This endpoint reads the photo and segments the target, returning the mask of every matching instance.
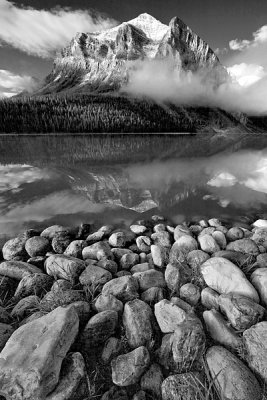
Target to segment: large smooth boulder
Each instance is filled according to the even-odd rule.
[[[219,346],[213,346],[207,351],[206,360],[212,379],[220,397],[220,399],[235,400],[258,400],[262,399],[261,389],[257,380],[253,374],[243,362],[241,361],[229,351],[223,347]]]
[[[100,267],[92,265],[93,266],[89,266],[80,274],[79,279],[80,283],[85,286],[90,286],[94,287],[94,288],[103,286],[106,283],[112,279],[112,274],[108,271]]]
[[[20,257],[25,258],[26,254],[25,245],[26,240],[22,237],[16,237],[18,238],[11,239],[7,241],[4,245],[2,249],[3,258],[8,261],[13,259],[16,257]]]
[[[211,310],[203,312],[203,318],[205,322],[207,330],[212,339],[219,344],[230,349],[230,350],[237,351],[242,348],[242,340],[240,336],[236,332],[227,322],[219,312],[215,310]]]
[[[54,225],[49,227],[48,227],[42,231],[40,236],[44,237],[50,240],[52,240],[55,236],[57,234],[64,232],[69,233],[70,231],[70,229],[69,228],[58,225]]]
[[[85,363],[83,357],[79,352],[69,354],[64,360],[63,360],[59,383],[58,384],[53,392],[48,395],[44,400],[83,400],[89,396],[88,389],[86,368]]]
[[[156,267],[161,268],[162,268],[167,264],[168,260],[169,252],[168,248],[158,245],[152,245],[151,248],[151,253],[153,262]]]
[[[253,285],[257,290],[260,296],[261,303],[266,307],[267,307],[267,268],[259,268],[254,271],[251,276],[251,281]]]
[[[5,261],[0,264],[0,279],[2,275],[3,276],[18,280],[21,280],[23,277],[31,274],[42,273],[42,270],[28,263],[20,261]]]
[[[207,285],[214,290],[221,294],[233,293],[242,295],[250,298],[258,303],[259,301],[259,297],[257,292],[251,283],[247,279],[243,272],[234,264],[228,260],[224,258],[219,257],[215,257],[206,261],[201,267],[201,272],[204,279]]]
[[[149,351],[143,345],[129,353],[125,354],[119,356],[111,362],[112,374],[112,380],[115,385],[123,387],[131,385],[136,384],[149,365],[150,361]]]
[[[182,236],[178,239],[175,242],[173,246],[175,246],[176,250],[184,254],[188,255],[191,251],[199,249],[198,248],[198,244],[196,240],[191,236],[187,235],[183,235],[185,236]]]
[[[185,311],[169,301],[165,299],[155,305],[155,316],[157,320],[158,324],[160,328],[163,333],[169,333],[174,332],[179,325],[186,320],[187,316]]]
[[[64,308],[60,307],[52,312],[44,316],[22,326],[13,333],[0,354],[0,394],[11,400],[42,400],[50,393],[54,390],[58,382],[62,362],[71,345],[72,345],[78,333],[79,321],[76,311],[71,307]]]
[[[45,263],[45,269],[48,275],[52,276],[57,279],[64,279],[74,283],[86,267],[86,263],[82,260],[65,255],[52,255],[48,257]]]
[[[35,236],[28,239],[25,244],[25,248],[30,257],[45,256],[48,251],[50,251],[50,245],[49,240],[44,237],[39,236]]]
[[[259,254],[259,250],[257,244],[252,240],[248,238],[244,238],[244,239],[237,240],[228,244],[226,248],[226,250],[230,250],[240,252],[246,254],[257,255]]]
[[[246,360],[250,368],[256,373],[267,383],[267,322],[263,321],[253,326],[247,330],[243,333],[246,355]]]
[[[129,346],[134,349],[141,346],[145,346],[150,348],[152,343],[154,334],[153,333],[154,320],[154,316],[151,309],[149,305],[138,299],[134,300],[126,303],[124,308],[123,319],[123,324],[126,332],[126,336]]]
[[[179,374],[169,376],[163,381],[162,386],[162,400],[201,400],[205,398],[204,390],[199,375],[192,372],[187,373]]]
[[[104,258],[113,259],[113,256],[109,244],[103,241],[101,241],[93,244],[84,248],[82,251],[82,256],[85,261],[87,259],[100,260]]]
[[[243,331],[248,328],[257,323],[262,319],[265,312],[264,308],[250,299],[246,297],[240,295],[232,294],[224,294],[219,297],[218,302],[221,310],[227,317],[231,324],[236,330]]]
[[[216,253],[214,252],[220,251],[220,247],[219,245],[213,236],[209,235],[205,234],[207,235],[200,235],[198,238],[201,250],[209,254]]]
[[[68,246],[64,252],[65,255],[81,259],[82,257],[82,251],[87,245],[86,241],[82,240],[73,240]]]
[[[105,284],[103,287],[102,292],[103,295],[110,295],[110,294],[118,298],[120,301],[125,302],[133,300],[139,297],[139,292],[138,294],[139,286],[138,282],[134,277],[130,276],[124,276],[117,278],[113,279]]]

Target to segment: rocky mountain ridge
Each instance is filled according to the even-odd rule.
[[[195,71],[201,69],[206,69],[215,74],[215,81],[219,81],[227,76],[226,70],[221,65],[218,58],[209,45],[196,34],[182,21],[177,16],[171,20],[169,25],[165,25],[148,14],[141,14],[137,18],[105,31],[90,33],[78,33],[68,46],[63,49],[57,54],[51,74],[46,78],[45,85],[41,90],[42,93],[54,93],[72,89],[99,93],[117,91],[128,82],[132,70],[135,66],[135,61],[168,59],[174,69]]]

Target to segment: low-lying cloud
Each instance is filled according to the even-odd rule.
[[[38,83],[35,79],[30,76],[26,75],[21,75],[15,74],[10,71],[6,70],[0,70],[0,98],[11,97],[21,92],[26,91],[30,93],[38,87]]]
[[[80,10],[82,9],[73,10],[69,8],[63,8],[57,7],[50,10],[39,10],[29,7],[18,7],[13,3],[7,0],[0,0],[0,45],[4,43],[8,44],[31,55],[47,58],[53,57],[56,51],[66,45],[78,31],[83,32],[91,32],[104,30],[116,25],[115,21],[100,14],[93,13],[89,10]]]

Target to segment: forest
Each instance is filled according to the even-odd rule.
[[[183,107],[167,104],[163,105],[144,99],[137,99],[107,95],[74,94],[70,95],[62,94],[29,97],[25,96],[0,100],[0,132],[5,133],[58,133],[62,132],[71,133],[126,133],[173,132],[190,132],[207,131],[214,128],[223,129],[230,128],[240,125],[239,119],[221,110],[202,107],[195,108],[191,107]]]

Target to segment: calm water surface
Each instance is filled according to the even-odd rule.
[[[16,235],[27,227],[42,228],[52,224],[76,225],[82,222],[97,223],[128,224],[137,219],[142,219],[157,213],[166,215],[175,223],[194,218],[217,216],[229,220],[238,220],[240,216],[258,213],[267,213],[267,137],[260,135],[237,134],[233,135],[220,134],[214,135],[180,136],[168,135],[58,136],[0,136],[0,242]]]

